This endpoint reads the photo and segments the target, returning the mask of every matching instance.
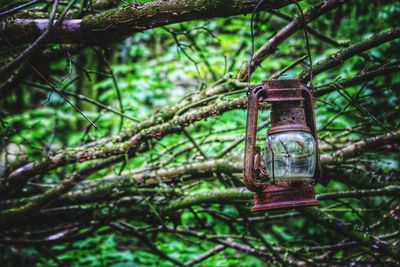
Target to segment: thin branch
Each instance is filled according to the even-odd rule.
[[[313,67],[313,73],[315,76],[329,69],[331,69],[342,64],[346,60],[365,51],[396,39],[400,37],[400,27],[392,28],[393,29],[386,30],[374,35],[367,39],[359,42],[348,47],[332,55],[327,58],[316,63]],[[309,71],[304,71],[298,76],[303,82],[308,80],[310,77]]]
[[[0,15],[0,19],[2,19],[13,15],[21,11],[26,8],[35,4],[41,1],[42,0],[31,0],[31,1],[23,3],[19,5],[3,11],[4,10],[1,10]]]
[[[393,133],[389,133],[365,139],[354,143],[334,152],[330,155],[325,154],[321,155],[321,164],[332,164],[341,162],[346,159],[354,157],[369,150],[374,149],[376,150],[377,148],[386,144],[400,143],[400,131],[398,130]]]
[[[6,193],[12,192],[15,185],[25,184],[28,180],[39,174],[45,173],[52,169],[72,163],[100,158],[104,158],[129,152],[133,153],[139,149],[141,144],[145,143],[145,141],[155,141],[168,134],[180,132],[184,127],[189,125],[204,118],[221,114],[229,110],[245,107],[247,100],[246,96],[233,99],[216,101],[216,103],[210,105],[174,118],[168,122],[156,124],[155,126],[145,129],[135,135],[128,141],[117,143],[104,143],[92,148],[86,148],[78,153],[73,148],[69,151],[64,151],[55,155],[36,162],[29,163],[21,167],[9,174],[7,178],[1,181],[0,187],[0,191]],[[141,148],[141,152],[149,149],[148,145],[146,148]]]
[[[56,0],[53,5],[49,20],[45,31],[26,49],[15,58],[0,69],[0,77],[4,76],[17,66],[21,64],[24,61],[28,60],[32,55],[34,53],[39,49],[39,45],[43,43],[47,37],[51,34],[51,32],[59,26],[63,20],[68,11],[73,5],[77,1],[75,0],[71,1],[68,5],[63,11],[60,16],[55,22],[56,11],[60,0]]]
[[[37,198],[33,201],[28,202],[27,204],[21,207],[5,210],[0,213],[0,224],[5,222],[9,220],[22,220],[27,219],[33,214],[40,211],[40,209],[47,205],[58,198],[70,191],[75,185],[81,181],[90,174],[100,170],[122,160],[123,157],[119,156],[115,156],[102,161],[91,164],[73,173],[66,179],[61,183],[54,188],[50,189],[42,194]]]
[[[253,72],[255,68],[260,65],[263,60],[270,54],[275,51],[277,47],[295,33],[295,32],[303,27],[303,17],[299,16],[293,20],[287,25],[279,31],[273,36],[261,47],[255,52],[251,68]],[[304,11],[304,18],[307,23],[313,20],[347,2],[349,0],[325,0],[325,1]],[[237,76],[238,80],[243,80],[247,79],[248,71],[248,63],[246,62],[242,67]]]
[[[362,73],[346,80],[336,81],[332,83],[315,87],[315,97],[320,97],[330,93],[337,90],[341,90],[361,83],[370,81],[372,78],[383,75],[387,75],[393,73],[400,72],[400,64],[393,66],[387,66],[389,67],[383,66],[378,68],[367,72]]]
[[[219,245],[218,245],[206,252],[195,258],[184,263],[184,266],[193,266],[213,256],[221,251],[223,251],[226,247],[227,246],[221,244]]]
[[[314,29],[314,28],[307,25],[306,28],[309,33],[320,40],[333,46],[338,47],[344,47],[348,45],[335,40],[334,39],[319,32]],[[278,10],[271,10],[270,13],[275,15],[280,18],[286,21],[291,22],[294,18],[281,12]]]
[[[189,140],[197,150],[202,156],[204,159],[208,159],[208,157],[205,153],[197,143],[195,139],[191,136],[190,132],[185,128],[183,130],[184,135],[189,139]]]
[[[119,131],[121,131],[123,126],[123,118],[126,117],[124,113],[124,109],[123,105],[122,98],[120,90],[117,79],[112,69],[110,64],[105,56],[100,53],[101,52],[94,48],[93,49],[99,56],[102,55],[103,61],[105,64],[111,76],[116,93],[118,102],[119,104],[119,108],[121,115],[120,113],[121,118],[119,127]]]
[[[73,92],[63,90],[62,92],[64,95],[71,96],[76,98],[87,102],[118,115],[135,122],[139,122],[139,120],[128,115],[122,112],[104,104],[96,100],[80,94],[77,94]],[[42,89],[46,91],[52,91],[52,88],[39,84],[30,82],[25,82],[25,84],[36,87],[40,89]]]
[[[289,70],[293,68],[304,61],[308,56],[309,55],[305,55],[297,59],[293,62],[287,66],[271,76],[267,79],[277,79],[284,74]]]
[[[317,208],[308,208],[301,211],[304,214],[328,229],[331,229],[339,233],[345,237],[353,240],[372,251],[378,251],[395,259],[398,259],[400,251],[398,249],[392,248],[388,246],[382,241],[375,237],[365,229],[358,227],[358,228],[353,225],[336,218],[324,212]]]
[[[146,235],[140,232],[133,226],[125,222],[121,221],[118,224],[114,223],[110,224],[114,227],[126,233],[136,236],[150,248],[153,253],[161,258],[169,261],[178,266],[186,266],[183,264],[179,261],[169,256],[163,252],[154,244],[148,239]]]

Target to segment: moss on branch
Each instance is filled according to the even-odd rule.
[[[361,245],[374,252],[379,252],[389,256],[398,260],[400,251],[397,249],[390,247],[384,242],[375,237],[366,229],[362,227],[353,225],[342,220],[338,219],[327,213],[318,208],[308,208],[300,211],[305,215],[328,229],[334,230],[339,233],[345,237],[355,241]]]
[[[228,17],[253,12],[256,2],[248,0],[214,0],[210,1],[206,0],[183,0],[179,1],[173,0],[159,0],[141,4],[134,4],[109,10],[99,14],[86,16],[82,19],[64,20],[60,26],[47,40],[47,42],[105,44],[116,41],[132,33],[139,32],[157,27],[185,21],[215,18],[218,17]],[[11,19],[0,23],[0,45],[7,45],[7,41],[17,44],[29,43],[34,41],[46,28],[47,19]],[[288,0],[267,0],[258,10],[264,10],[277,9],[286,6],[292,2]]]

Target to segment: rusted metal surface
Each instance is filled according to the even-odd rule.
[[[255,204],[252,209],[252,211],[263,211],[281,209],[298,208],[303,207],[314,206],[319,205],[319,201],[315,198],[315,194],[314,187],[308,182],[298,182],[294,183],[284,182],[276,182],[273,184],[271,184],[264,189],[263,192],[259,192],[254,194],[254,200]]]
[[[304,99],[301,92],[300,87],[300,81],[297,79],[288,79],[286,80],[265,80],[262,85],[262,101],[273,103],[273,102],[292,101],[303,101]]]
[[[255,205],[253,210],[257,211],[274,209],[318,205],[318,201],[315,198],[314,188],[310,182],[299,183],[279,182],[270,183],[260,181],[264,178],[268,178],[268,170],[260,166],[260,159],[259,149],[256,145],[256,135],[259,101],[272,103],[271,118],[271,127],[268,131],[269,134],[280,132],[295,131],[302,131],[311,133],[315,140],[317,148],[316,155],[316,168],[313,179],[314,183],[318,181],[321,175],[321,171],[318,144],[318,139],[316,130],[312,91],[300,83],[299,79],[289,79],[285,80],[265,80],[262,85],[257,86],[250,91],[248,95],[248,107],[245,146],[244,169],[244,181],[247,188],[255,193]]]
[[[255,159],[258,153],[258,159],[259,157],[259,149],[256,148],[256,134],[258,113],[259,97],[258,90],[261,87],[257,87],[249,92],[248,97],[247,117],[246,132],[245,146],[244,167],[244,183],[248,189],[254,192],[260,192],[265,188],[267,184],[256,181],[255,178],[259,176],[260,171],[259,160],[257,162],[259,166],[255,166]]]
[[[270,134],[281,132],[294,131],[299,131],[310,132],[309,128],[306,124],[306,117],[304,108],[301,106],[301,102],[299,101],[284,102],[275,102],[272,104],[271,117],[271,127],[267,133]]]
[[[305,101],[302,91],[300,81],[297,79],[288,79],[286,80],[267,80],[263,82],[261,92],[259,92],[260,97],[260,101],[268,102],[272,104],[271,117],[271,128],[268,132],[269,134],[288,131],[301,131],[310,132],[310,128],[306,125],[306,117],[305,110],[301,103]]]

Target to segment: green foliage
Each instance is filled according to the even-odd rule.
[[[138,121],[123,119],[123,128],[132,127],[147,119],[156,112],[181,102],[185,97],[203,90],[228,73],[236,74],[249,57],[251,41],[249,28],[250,15],[230,18],[187,22],[138,33],[108,48],[98,48],[110,64],[114,78],[104,63],[95,70],[98,74],[93,88],[85,88],[97,92],[95,100],[118,111],[123,106],[123,113]],[[90,141],[119,134],[121,116],[96,106],[86,111],[80,99],[67,96],[100,129],[96,130],[56,93],[24,82],[21,86],[21,100],[12,95],[7,101],[10,108],[1,120],[1,144],[15,143],[25,145],[30,160],[38,160],[61,149],[81,145]],[[360,85],[350,86],[345,92],[372,115],[363,113],[338,92],[333,92],[316,100],[317,122],[324,145],[334,147],[338,144],[347,143],[387,131],[374,122],[373,115],[389,129],[399,129],[399,94],[392,92],[400,87],[399,75],[388,75]],[[61,266],[53,257],[69,266],[109,266],[113,267],[174,266],[171,262],[156,255],[136,236],[116,231],[107,221],[104,226],[83,239],[44,247],[28,246],[9,253],[0,262],[4,266],[13,266],[14,262],[22,266]],[[381,30],[398,24],[400,5],[394,1],[376,1],[366,4],[362,1],[357,1],[311,23],[312,28],[339,41],[355,43]],[[194,206],[166,219],[165,224],[195,231],[198,225],[206,225],[200,232],[208,235],[235,236],[236,241],[244,241],[249,229],[230,223],[229,218],[241,218],[241,212],[236,205],[213,204],[204,206]],[[341,241],[337,235],[298,215],[272,224],[268,223],[269,216],[283,214],[273,211],[262,221],[254,224],[268,242],[286,246],[325,245]],[[196,123],[186,128],[200,145],[210,159],[244,133],[246,111],[234,110]],[[152,160],[173,158],[162,167],[176,166],[190,160],[203,160],[195,146],[183,153],[177,153],[192,144],[185,135],[172,134],[161,139],[147,152],[139,154],[125,164],[118,164],[86,178],[91,181],[125,170],[151,166]],[[398,55],[399,39],[392,42],[369,50],[361,55],[355,56],[331,71],[322,73],[312,81],[317,86],[348,79],[369,68],[389,63]],[[146,236],[165,254],[184,263],[201,255],[216,246],[211,240],[201,241],[195,238],[163,232]],[[299,32],[279,46],[275,54],[267,58],[251,77],[252,82],[258,83],[307,53],[303,32]],[[374,221],[371,213],[394,199],[381,197],[364,203],[352,202],[351,208],[334,201],[324,202],[322,209],[346,221],[361,225]],[[65,92],[82,93],[81,88],[71,80],[86,75],[79,67],[64,58],[48,65],[48,74]],[[227,248],[195,266],[262,266],[265,259]],[[259,47],[287,23],[265,11],[256,15],[255,32],[255,48]],[[371,153],[359,157],[360,165],[367,165],[371,170],[385,173],[400,172],[398,154],[383,154]],[[62,181],[64,177],[87,163],[78,163],[52,171],[44,177],[36,177],[32,182],[55,184]],[[311,36],[311,52],[314,63],[340,50]],[[211,178],[187,187],[187,193],[205,192],[225,188],[214,174]],[[349,190],[351,186],[335,181],[326,187],[316,186],[319,193]],[[300,64],[287,72],[283,77],[294,77],[307,68],[307,64]],[[241,160],[243,152],[243,143],[231,151],[230,157]],[[356,131],[340,136],[345,130],[366,124],[370,125],[368,131]],[[299,11],[292,5],[280,11],[295,16]],[[145,227],[146,223],[140,220],[127,220],[137,227]],[[335,253],[336,259],[341,260],[347,252],[340,250]],[[212,215],[207,209],[226,216],[228,221]],[[302,8],[314,5],[317,1],[304,1]],[[206,142],[210,139],[222,137],[228,141]],[[263,247],[260,242],[245,240],[256,247]],[[73,70],[71,76],[63,81],[71,66]],[[269,115],[263,110],[260,121]],[[222,177],[233,182],[238,177]],[[172,147],[170,153],[162,154],[165,149]],[[361,217],[355,211],[365,211]],[[170,187],[161,183],[161,189]],[[122,104],[117,98],[121,94]],[[226,99],[232,96],[221,96]]]

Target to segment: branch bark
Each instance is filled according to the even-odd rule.
[[[353,225],[336,218],[328,214],[317,208],[307,208],[302,211],[302,213],[320,224],[325,227],[333,230],[339,233],[345,237],[353,240],[372,251],[377,251],[387,255],[395,259],[399,258],[398,250],[390,247],[382,241],[375,237],[365,229],[358,227],[353,226]]]
[[[197,110],[190,111],[180,116],[174,118],[164,123],[157,124],[141,131],[135,135],[128,141],[116,143],[109,142],[92,147],[87,147],[82,150],[77,150],[71,149],[36,162],[32,162],[19,168],[8,175],[8,177],[0,181],[0,192],[6,193],[10,193],[18,186],[25,183],[30,179],[36,175],[45,173],[60,166],[64,166],[70,163],[78,162],[124,154],[128,152],[132,154],[140,150],[142,153],[147,148],[140,149],[140,145],[149,140],[158,140],[162,137],[168,134],[180,132],[184,127],[202,119],[212,116],[218,115],[230,110],[238,108],[244,108],[248,100],[244,97],[240,97],[234,99],[224,100],[220,100],[215,103]]]
[[[389,133],[369,138],[356,142],[353,144],[336,151],[330,155],[321,155],[321,164],[333,164],[342,162],[346,159],[354,157],[371,149],[375,149],[386,144],[400,143],[400,130],[393,133]]]
[[[314,93],[315,97],[320,97],[324,95],[328,94],[334,91],[339,90],[342,88],[348,87],[369,81],[373,78],[381,75],[385,75],[397,72],[400,72],[400,65],[396,65],[394,66],[390,66],[386,67],[384,66],[380,68],[363,73],[360,74],[354,77],[350,78],[346,80],[340,81],[331,84],[320,86],[322,87],[317,87]]]
[[[138,191],[133,195],[134,192],[126,192],[131,194],[130,198],[117,198],[121,201],[110,201],[109,199],[104,202],[92,199],[97,208],[84,205],[85,209],[78,205],[88,203],[78,201],[72,198],[72,202],[64,202],[62,207],[54,207],[40,211],[25,218],[20,217],[18,214],[1,216],[0,226],[3,230],[11,227],[24,226],[34,226],[63,224],[78,221],[83,223],[93,220],[107,220],[121,218],[125,216],[130,216],[130,218],[144,218],[149,216],[152,212],[143,200],[145,196]],[[158,211],[161,216],[168,216],[180,210],[192,207],[193,205],[216,204],[244,204],[249,203],[254,193],[244,188],[230,188],[232,189],[217,190],[206,192],[191,194],[170,201],[170,196],[166,195],[167,201],[166,203],[164,197],[152,199],[153,206],[157,206]],[[316,197],[321,200],[331,200],[349,198],[356,198],[380,196],[397,196],[400,192],[400,186],[389,186],[385,188],[373,190],[356,190],[340,192],[320,194]],[[154,190],[154,194],[162,197],[162,194]],[[125,184],[125,188],[133,184]]]
[[[169,0],[167,1],[159,0],[143,4],[134,4],[124,7],[113,9],[97,15],[86,16],[82,19],[64,20],[58,29],[50,35],[46,42],[69,43],[80,43],[103,44],[120,40],[123,37],[130,34],[162,26],[185,21],[215,18],[218,17],[226,17],[250,13],[255,9],[256,2],[247,0],[231,0],[229,1],[217,0],[210,1],[206,0],[183,0],[179,1]],[[13,19],[0,23],[0,45],[6,45],[8,41],[14,44],[20,44],[33,42],[45,30],[48,19]],[[281,8],[291,3],[289,0],[280,1],[272,0],[267,0],[258,10],[268,10]]]

